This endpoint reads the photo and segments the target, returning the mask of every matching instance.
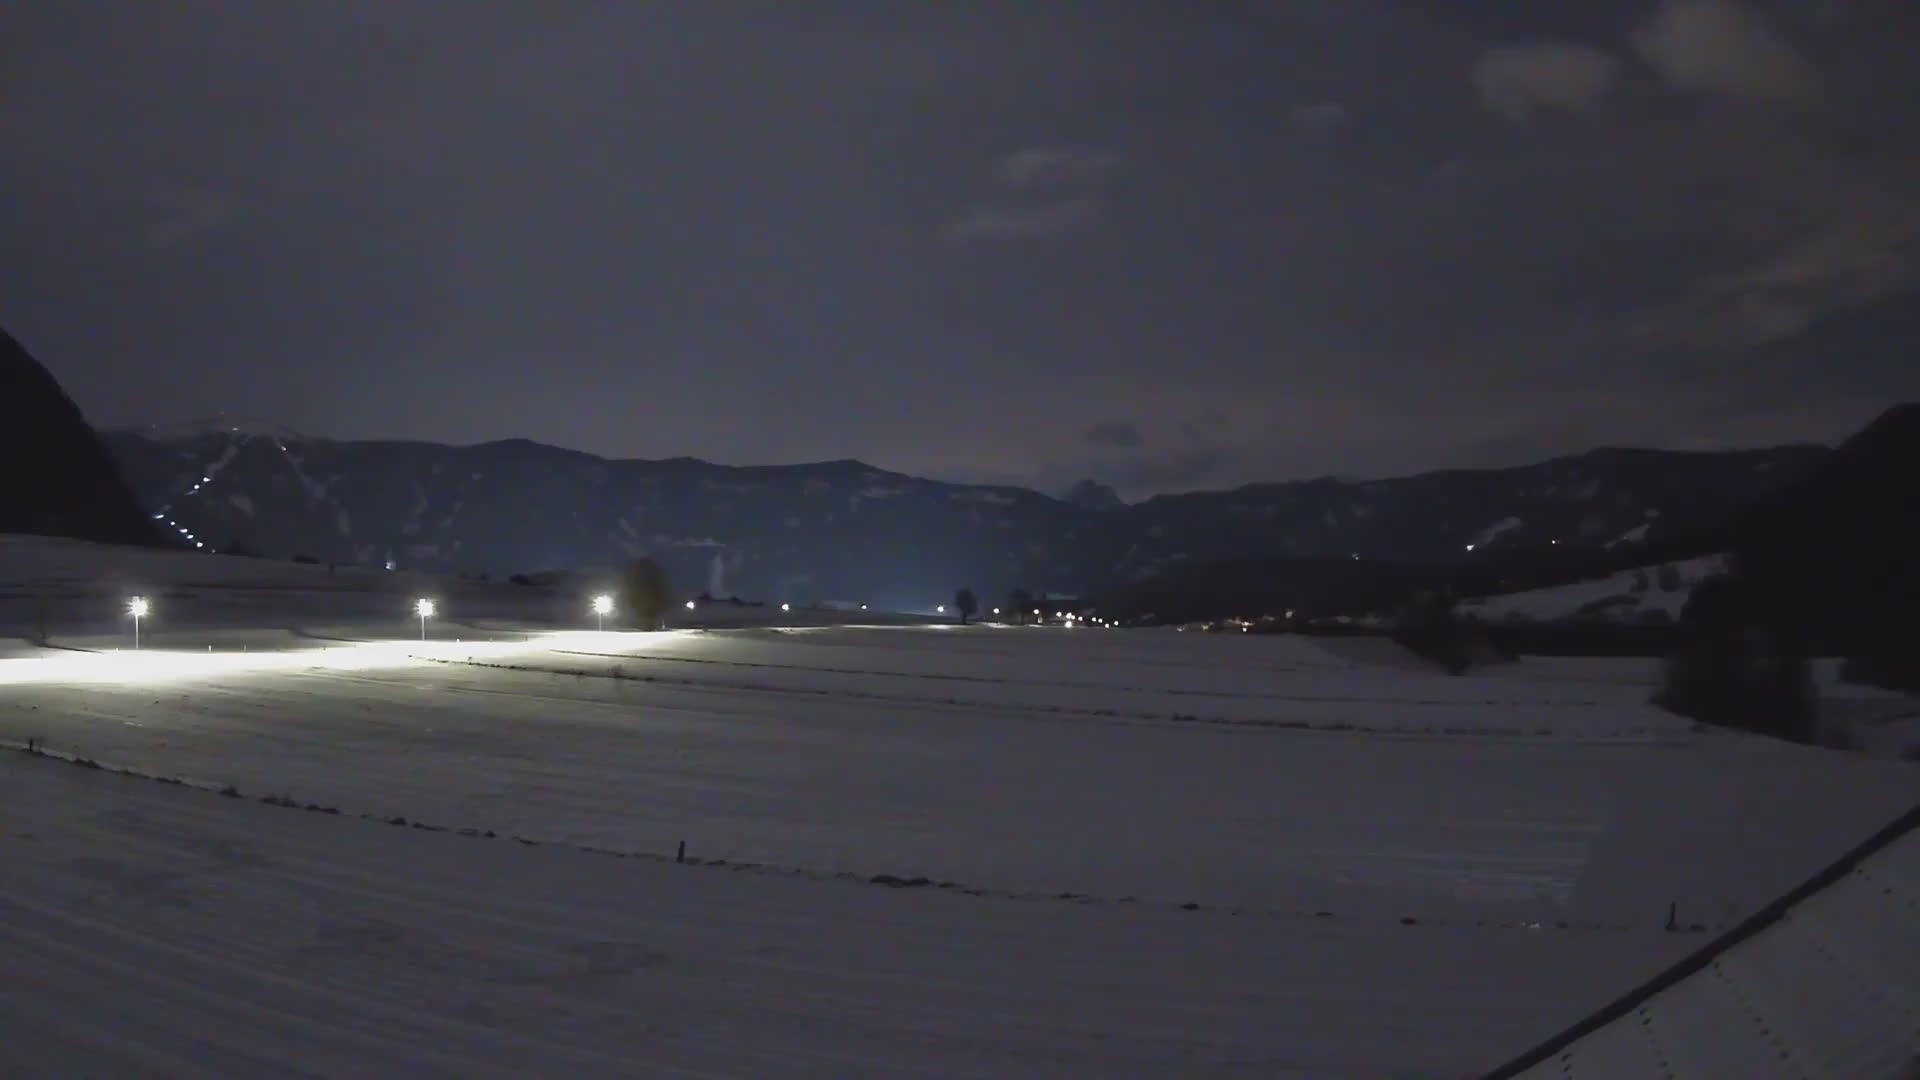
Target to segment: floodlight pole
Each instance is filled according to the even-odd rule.
[[[420,639],[423,643],[426,639],[426,621],[427,617],[424,611],[419,612],[420,632]]]
[[[141,617],[137,612],[132,615],[133,621],[133,646],[136,651],[140,649],[140,621]]]

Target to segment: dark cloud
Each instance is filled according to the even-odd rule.
[[[1130,420],[1109,420],[1095,423],[1087,428],[1082,435],[1083,440],[1090,445],[1105,447],[1128,448],[1139,447],[1146,442],[1144,433],[1138,424]]]
[[[1103,204],[1099,191],[1120,167],[1118,155],[1089,147],[1034,147],[1011,153],[1000,161],[994,174],[1000,189],[989,202],[975,207],[943,227],[944,236],[957,243],[1047,236],[1084,231],[1095,226],[1102,218]]]
[[[1540,43],[1502,47],[1488,51],[1476,63],[1473,75],[1476,88],[1485,107],[1519,124],[1529,122],[1544,114],[1556,113],[1589,116],[1598,113],[1619,79],[1620,61],[1600,49],[1565,43]]]
[[[1641,57],[1675,87],[1761,102],[1794,102],[1808,100],[1819,93],[1820,79],[1808,61],[1755,11],[1736,0],[1663,0],[1655,17],[1634,35],[1634,44]]]
[[[1089,198],[1070,198],[1033,205],[999,205],[975,207],[960,219],[945,226],[944,233],[950,240],[961,243],[974,241],[1049,236],[1086,230],[1094,226],[1101,218],[1100,203]]]
[[[1117,155],[1087,147],[1043,147],[1022,150],[1009,155],[999,164],[998,177],[1004,185],[1017,189],[1050,189],[1101,184],[1113,175],[1119,164]]]
[[[155,248],[166,248],[192,241],[195,237],[230,224],[244,212],[245,206],[237,200],[203,188],[188,189],[162,188],[150,193],[148,200],[151,214],[142,231],[145,241]]]
[[[1507,5],[1381,0],[1116,5],[1100,0],[981,4],[753,3],[753,16],[688,4],[154,4],[108,0],[8,11],[0,48],[0,322],[32,344],[97,421],[122,425],[232,411],[339,437],[404,436],[466,442],[519,435],[614,455],[766,462],[848,457],[939,476],[1023,478],[1051,490],[1095,474],[1138,496],[1164,486],[1383,473],[1671,436],[1835,438],[1864,401],[1920,394],[1920,366],[1853,353],[1845,383],[1784,376],[1752,382],[1742,415],[1784,417],[1774,426],[1716,416],[1754,343],[1786,341],[1836,311],[1920,286],[1920,76],[1909,54],[1920,11],[1904,0],[1557,0]],[[1082,434],[1115,417],[1143,418],[1139,446],[1095,445]]]
[[[1218,447],[1184,449],[1163,454],[1140,454],[1114,462],[1101,475],[1111,477],[1112,486],[1123,493],[1156,493],[1194,490],[1220,484],[1225,478],[1225,471],[1234,456],[1229,449]]]
[[[1296,107],[1292,114],[1293,122],[1301,129],[1317,138],[1326,139],[1333,137],[1337,132],[1351,122],[1351,113],[1344,105],[1330,100]]]

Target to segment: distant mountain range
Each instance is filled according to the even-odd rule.
[[[497,575],[542,569],[610,567],[643,553],[662,560],[679,588],[781,600],[858,600],[891,607],[930,608],[966,584],[991,601],[1014,587],[1081,596],[1203,564],[1264,559],[1467,565],[1513,551],[1624,552],[1690,533],[1806,473],[1828,452],[1812,445],[1716,454],[1606,449],[1519,468],[1440,472],[1363,483],[1324,479],[1153,498],[1129,506],[1089,483],[1058,499],[1016,487],[956,485],[906,476],[852,461],[773,467],[730,467],[690,459],[618,461],[520,440],[461,447],[409,442],[355,442],[310,438],[268,425],[223,422],[176,429],[110,432],[106,442],[156,520],[217,550],[245,549],[280,557]]]
[[[1536,537],[1450,561],[1405,560],[1341,564],[1339,560],[1274,557],[1197,564],[1113,589],[1100,598],[1103,610],[1115,616],[1187,621],[1298,610],[1306,616],[1388,611],[1427,591],[1467,598],[1550,590],[1525,604],[1469,604],[1476,617],[1503,618],[1502,610],[1564,606],[1573,598],[1592,610],[1531,617],[1607,623],[1649,615],[1648,599],[1670,620],[1680,611],[1688,593],[1673,589],[1638,568],[1682,562],[1677,576],[1691,582],[1711,565],[1736,568],[1766,609],[1753,615],[1791,625],[1830,652],[1865,646],[1901,657],[1887,663],[1920,669],[1920,564],[1920,499],[1913,495],[1920,472],[1920,404],[1896,406],[1837,448],[1766,472],[1778,478],[1729,500],[1722,491],[1622,544],[1541,541]],[[1611,611],[1611,600],[1636,601]],[[1598,639],[1583,638],[1579,646],[1591,649]]]

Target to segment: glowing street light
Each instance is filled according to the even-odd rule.
[[[435,604],[431,599],[421,598],[416,601],[415,611],[420,621],[420,637],[422,641],[426,641],[426,621],[435,614]]]
[[[686,610],[692,611],[696,609],[696,602],[693,600],[688,600],[685,604]]]
[[[938,605],[936,609],[936,614],[944,614],[946,610],[945,605]]]
[[[150,607],[148,600],[142,596],[134,596],[129,599],[127,610],[133,621],[133,646],[136,651],[140,648],[140,620],[149,613]]]
[[[780,609],[784,612],[791,612],[791,603],[783,602]]]
[[[596,617],[598,630],[604,631],[604,618],[613,611],[613,598],[609,595],[599,595],[593,599],[591,608]]]

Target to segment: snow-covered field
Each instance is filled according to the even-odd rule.
[[[1355,660],[1300,638],[994,627],[800,626],[630,634],[554,628],[570,603],[508,587],[398,580],[396,576],[0,539],[0,738],[107,766],[0,753],[0,1075],[312,1071],[337,1075],[579,1072],[852,1075],[1469,1075],[1498,1063],[1643,979],[1811,872],[1912,803],[1915,767],[1691,730],[1644,705],[1641,684],[1547,669],[1463,679]],[[133,654],[113,607],[132,580],[156,594],[149,649]],[[428,644],[395,610],[426,587],[448,599]],[[21,640],[34,592],[64,597],[46,649]],[[1698,932],[1665,932],[1669,902]]]

